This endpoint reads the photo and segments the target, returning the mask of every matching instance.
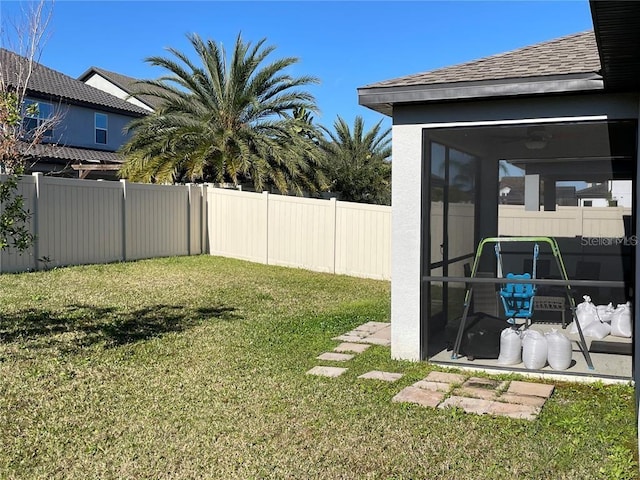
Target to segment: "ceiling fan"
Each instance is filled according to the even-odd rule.
[[[544,126],[531,126],[527,128],[525,135],[505,136],[498,137],[503,139],[503,144],[516,143],[521,143],[526,148],[530,150],[537,150],[544,149],[553,136]]]

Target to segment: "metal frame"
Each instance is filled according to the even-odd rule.
[[[575,300],[571,294],[571,287],[564,263],[557,243],[555,239],[551,237],[490,237],[482,239],[476,252],[471,274],[472,280],[476,275],[479,262],[484,246],[491,243],[503,243],[524,242],[545,243],[549,244],[566,288],[566,295],[580,338],[580,346],[589,369],[594,371],[594,368],[580,324],[577,320]],[[459,351],[473,293],[473,283],[468,283],[465,295],[463,315],[459,327],[451,358],[454,359],[459,359]],[[531,283],[537,281],[534,279],[528,279],[514,282],[512,283]]]

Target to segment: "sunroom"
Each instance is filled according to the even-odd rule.
[[[638,144],[640,56],[640,6],[632,2],[591,2],[594,31],[585,32],[460,65],[365,86],[358,90],[360,103],[393,118],[392,357],[401,359],[424,360],[451,366],[520,371],[543,375],[575,376],[627,381],[634,377],[636,359],[633,333],[638,317],[635,302],[637,231]],[[460,348],[465,327],[479,315],[498,318],[503,326],[546,333],[557,330],[572,341],[571,365],[559,371],[548,366],[532,369],[521,364],[505,366],[492,356],[472,355]],[[594,335],[572,325],[577,306],[586,298],[604,315],[619,307],[627,311],[628,327]],[[505,292],[512,285],[533,287],[527,318],[512,319]]]

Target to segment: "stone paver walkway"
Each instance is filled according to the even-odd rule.
[[[498,415],[521,419],[532,420],[536,418],[544,404],[553,392],[555,386],[551,385],[516,381],[499,381],[477,377],[468,378],[459,374],[449,374],[442,372],[431,372],[426,378],[406,387],[393,397],[392,401],[418,404],[418,405],[442,408],[457,407],[468,413]]]
[[[519,419],[534,420],[554,390],[554,385],[517,381],[501,381],[460,374],[432,371],[427,377],[401,390],[392,398],[393,402],[411,403],[431,408],[459,408],[468,413],[496,415]],[[368,322],[351,331],[333,339],[343,342],[332,351],[323,353],[316,358],[323,361],[347,362],[373,345],[390,346],[390,323],[380,322]],[[373,370],[359,376],[360,379],[394,382],[402,378],[403,374]],[[337,377],[346,372],[347,368],[327,366],[315,366],[307,374],[329,377]]]
[[[343,335],[333,338],[336,340],[346,342],[372,344],[386,346],[390,346],[390,323],[382,322],[368,322]]]

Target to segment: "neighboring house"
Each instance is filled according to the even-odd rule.
[[[444,349],[442,318],[452,326],[463,310],[464,285],[494,285],[494,293],[502,283],[495,255],[480,258],[478,267],[488,278],[470,279],[464,274],[475,255],[481,238],[498,237],[501,198],[510,196],[516,185],[500,185],[501,162],[523,171],[522,200],[525,208],[517,222],[532,236],[556,237],[570,278],[582,278],[581,283],[566,291],[567,281],[560,288],[573,299],[589,293],[596,304],[637,302],[636,283],[640,275],[636,232],[640,231],[637,203],[614,219],[616,228],[602,228],[599,238],[579,238],[567,227],[569,220],[558,207],[558,190],[541,185],[597,184],[626,186],[624,197],[640,179],[638,165],[640,100],[640,2],[589,1],[595,29],[466,63],[371,84],[357,89],[360,104],[393,118],[393,193],[391,319],[392,325],[391,354],[396,359],[425,360],[457,367],[500,368],[527,373],[523,366],[501,367],[494,361],[451,357]],[[602,354],[574,353],[575,365],[561,374],[640,381],[640,342],[613,337],[620,350]],[[432,174],[432,164],[439,170],[476,172],[474,203],[465,207],[464,217],[457,213],[461,206],[448,200],[450,185],[439,186]],[[531,265],[531,247],[520,246],[506,253],[504,271],[518,272]],[[584,209],[583,221],[597,227],[600,223],[597,209]],[[553,254],[541,246],[540,259],[552,261],[551,276],[557,275]],[[558,280],[535,280],[542,287],[559,287]],[[586,264],[597,266],[598,275],[580,273]],[[636,332],[640,331],[638,308],[632,316]],[[624,231],[625,242],[612,241],[618,231]],[[534,323],[549,313],[541,311],[533,316]],[[534,373],[553,375],[548,368]],[[588,368],[587,356],[593,361],[593,369]]]
[[[513,205],[524,205],[525,176],[504,176],[500,178],[499,189],[499,200],[500,204]],[[555,190],[556,205],[561,206],[577,206],[578,202],[576,194],[576,186],[568,186],[556,185]],[[544,197],[544,183],[540,188],[542,198],[541,203]]]
[[[628,208],[632,208],[632,194],[633,182],[628,180],[614,180],[608,182],[611,199],[615,206],[619,206]]]
[[[61,176],[100,179],[117,179],[117,172],[124,159],[116,152],[128,138],[123,128],[134,119],[148,114],[149,111],[36,62],[29,80],[25,104],[38,103],[38,115],[33,117],[25,116],[25,126],[35,125],[47,118],[55,117],[58,121],[36,149],[27,171]],[[16,73],[25,65],[26,59],[6,49],[0,49],[0,65],[3,77],[11,84],[16,81]]]
[[[149,111],[155,111],[160,104],[161,100],[153,96],[135,94],[135,85],[138,80],[134,78],[93,66],[77,78],[78,80],[106,92],[111,94]]]
[[[604,183],[596,183],[578,191],[576,194],[580,206],[589,207],[619,207],[632,208],[632,182],[629,180],[610,180]]]
[[[608,207],[610,204],[609,199],[610,195],[609,184],[608,183],[597,183],[580,190],[575,194],[578,198],[579,206],[584,207]]]

